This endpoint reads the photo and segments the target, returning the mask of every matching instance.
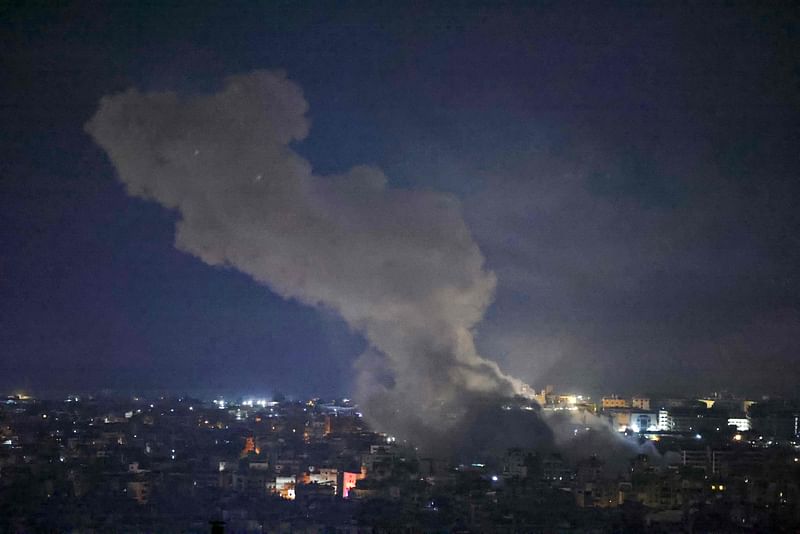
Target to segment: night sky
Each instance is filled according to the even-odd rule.
[[[398,3],[224,2],[39,3],[15,2],[0,7],[0,388],[45,393],[104,389],[350,395],[355,362],[368,343],[332,309],[283,298],[235,267],[212,266],[175,247],[177,212],[127,194],[107,154],[84,129],[103,97],[129,90],[199,95],[219,92],[227,76],[279,70],[303,91],[310,121],[309,135],[290,144],[321,175],[338,175],[359,164],[382,169],[393,189],[448,192],[460,200],[464,220],[497,281],[493,301],[473,330],[479,352],[509,373],[540,388],[548,383],[595,392],[686,392],[728,389],[751,394],[796,392],[800,371],[800,12],[791,2],[749,6],[744,2],[651,3],[541,2],[532,7],[514,3]]]

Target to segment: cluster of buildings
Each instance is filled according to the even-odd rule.
[[[11,396],[0,401],[0,532],[66,531],[83,532],[207,532],[210,519],[227,522],[231,531],[270,532],[307,515],[305,509],[312,506],[323,523],[350,525],[353,507],[347,505],[349,491],[363,478],[363,459],[373,445],[386,443],[387,437],[367,430],[357,410],[348,402],[279,402],[250,399],[233,403],[220,399],[209,402],[188,398],[123,399],[70,397],[59,401],[38,400],[23,396]]]
[[[783,399],[764,399],[757,401],[722,393],[696,398],[666,397],[652,398],[642,395],[626,397],[615,394],[601,397],[598,403],[585,395],[556,393],[552,385],[538,392],[531,390],[526,394],[541,405],[545,411],[570,410],[595,414],[619,432],[654,435],[664,432],[693,434],[714,433],[730,433],[744,439],[756,434],[769,436],[777,441],[793,441],[800,433],[800,411],[796,401]]]
[[[621,432],[646,433],[655,436],[683,434],[701,436],[705,434],[747,441],[768,437],[773,441],[794,442],[800,434],[800,411],[796,402],[782,399],[764,399],[756,401],[729,395],[715,394],[704,398],[661,398],[653,400],[643,396],[628,398],[617,396],[602,397],[600,404],[600,414],[616,429]]]
[[[143,532],[308,532],[363,533],[394,531],[421,532],[505,532],[706,531],[710,525],[720,531],[764,532],[800,526],[800,453],[797,423],[800,405],[787,401],[750,401],[722,395],[699,399],[672,399],[603,397],[598,404],[583,395],[561,395],[549,388],[534,394],[545,412],[569,411],[578,432],[604,432],[583,422],[599,420],[628,453],[610,457],[576,449],[510,448],[492,458],[463,462],[422,456],[411,444],[371,430],[350,401],[278,401],[258,399],[204,401],[188,398],[69,398],[51,402],[13,395],[0,400],[0,531]]]

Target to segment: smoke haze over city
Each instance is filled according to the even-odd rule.
[[[514,380],[596,391],[693,391],[729,388],[758,394],[790,392],[796,382],[800,324],[798,309],[797,55],[796,10],[765,7],[706,5],[674,10],[665,7],[573,6],[563,3],[534,7],[507,5],[459,10],[437,3],[422,16],[385,7],[345,8],[332,13],[306,6],[132,8],[121,4],[97,11],[81,5],[4,9],[3,66],[2,211],[2,388],[47,391],[122,389],[287,393],[294,395],[388,395],[386,403],[453,401],[464,391],[514,392]]]
[[[179,211],[175,246],[213,265],[239,269],[282,296],[335,311],[370,344],[357,363],[359,399],[376,426],[397,433],[421,437],[440,426],[444,416],[455,413],[470,395],[511,396],[521,389],[492,362],[477,355],[471,331],[491,301],[496,278],[482,268],[484,260],[463,221],[457,198],[432,191],[387,189],[385,176],[377,168],[357,167],[335,177],[314,176],[310,164],[288,146],[308,135],[307,105],[298,86],[279,73],[258,71],[229,78],[219,93],[188,98],[172,93],[127,92],[102,99],[98,113],[87,123],[87,131],[106,149],[129,193]]]
[[[800,532],[800,32],[800,4],[787,2],[316,2],[131,2],[0,2],[0,532],[147,533],[482,533]]]

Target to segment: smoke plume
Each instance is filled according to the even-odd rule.
[[[309,132],[308,106],[299,87],[281,73],[260,71],[228,78],[221,91],[208,95],[183,96],[172,92],[142,93],[134,89],[104,98],[85,129],[106,151],[130,195],[158,202],[181,216],[176,226],[175,246],[208,264],[240,270],[278,294],[312,306],[335,310],[351,327],[364,335],[370,346],[358,363],[361,400],[367,417],[379,429],[414,439],[444,435],[478,399],[511,397],[519,384],[477,353],[472,331],[492,299],[495,280],[463,219],[457,198],[439,192],[390,188],[380,169],[358,166],[338,176],[315,175],[310,163],[293,150],[292,143],[303,140]]]

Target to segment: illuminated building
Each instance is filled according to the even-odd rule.
[[[620,408],[628,408],[628,401],[615,395],[610,397],[603,397],[601,400],[601,405],[603,409]]]
[[[259,454],[260,452],[259,448],[256,446],[254,437],[251,436],[246,438],[244,447],[240,455],[243,458],[250,454]]]
[[[524,391],[523,395],[533,399],[543,407],[548,405],[554,402],[554,386],[548,385],[538,393],[534,390],[530,388],[526,385]]]
[[[651,412],[632,412],[630,416],[630,427],[634,432],[655,431],[659,429],[659,421],[658,414]]]
[[[620,431],[631,430],[634,432],[652,431],[659,430],[659,415],[654,412],[648,412],[634,411],[628,408],[622,409],[610,409],[612,425]]]
[[[283,498],[289,500],[295,500],[295,492],[296,480],[295,476],[278,476],[275,480],[275,492]]]
[[[332,487],[335,494],[338,488],[338,479],[339,473],[337,469],[327,468],[314,468],[312,465],[309,469],[309,472],[303,475],[302,484],[318,484]]]
[[[671,417],[668,411],[664,409],[658,410],[658,430],[663,431],[669,431],[673,430],[674,425]]]
[[[747,417],[730,417],[727,421],[728,426],[735,426],[738,432],[745,432],[750,430],[751,426],[750,421]]]
[[[650,399],[645,397],[634,396],[631,400],[631,405],[633,408],[642,410],[646,411],[650,411]]]
[[[561,405],[574,406],[577,402],[577,395],[558,395],[557,404]]]
[[[610,409],[606,411],[613,427],[617,429],[621,432],[623,432],[629,428],[630,424],[630,418],[631,414],[630,410],[623,408],[619,409]]]
[[[364,470],[362,467],[362,471],[358,473],[350,472],[342,472],[342,498],[348,498],[351,489],[355,488],[358,481],[364,479],[366,475]]]

